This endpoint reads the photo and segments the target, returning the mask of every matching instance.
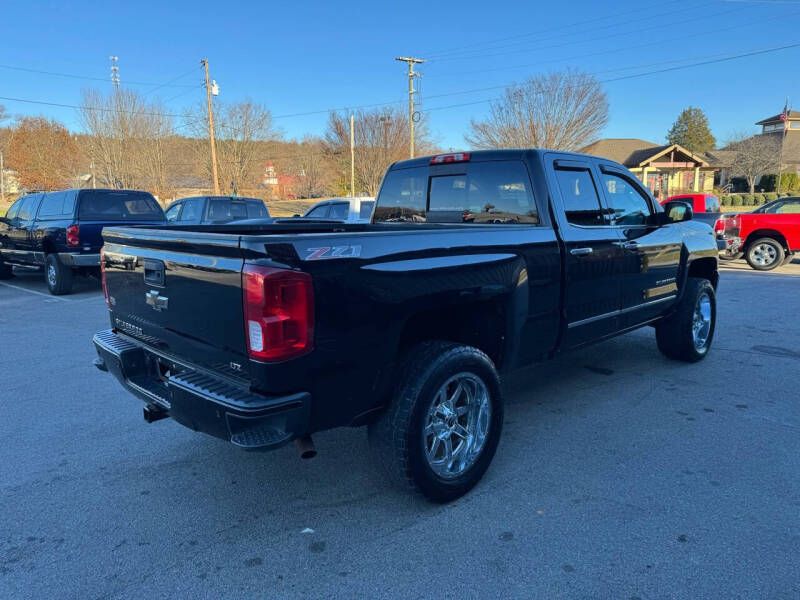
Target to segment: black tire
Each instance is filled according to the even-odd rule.
[[[749,244],[745,254],[746,259],[751,268],[762,271],[769,271],[781,265],[785,258],[785,252],[783,247],[779,241],[773,238],[767,237],[763,237],[755,240]]]
[[[489,467],[500,439],[503,421],[503,403],[498,375],[494,365],[487,355],[476,348],[443,341],[429,341],[413,347],[407,356],[389,408],[374,422],[369,425],[368,436],[373,453],[392,480],[402,486],[415,488],[432,501],[442,503],[451,501],[463,495],[475,486]],[[481,381],[491,410],[482,446],[461,472],[444,477],[435,471],[428,457],[431,449],[436,459],[437,448],[446,446],[444,441],[436,442],[437,435],[429,433],[427,438],[422,431],[433,425],[430,414],[442,388],[449,395],[447,385],[459,385],[464,377],[467,387]],[[456,416],[461,407],[448,418],[453,419],[447,446],[453,451],[453,427],[458,426],[459,419],[471,420],[469,416]],[[464,440],[449,457],[469,449],[467,438],[458,438]],[[446,428],[443,417],[439,425]],[[471,438],[478,439],[481,435],[475,434]],[[479,389],[475,396],[482,395]],[[481,421],[478,417],[473,423]]]
[[[13,277],[13,269],[12,265],[6,264],[0,258],[0,280],[9,279]]]
[[[659,350],[669,358],[689,362],[696,362],[703,359],[707,355],[713,341],[716,321],[716,306],[715,293],[712,285],[708,280],[700,278],[688,278],[685,290],[675,313],[667,319],[656,326],[656,339]],[[698,309],[700,299],[705,296],[709,299],[710,319],[709,328],[704,338],[704,343],[699,346],[695,341],[694,331],[695,321],[695,313]]]
[[[73,282],[73,273],[70,267],[63,265],[56,254],[47,255],[44,271],[45,279],[51,294],[56,295],[68,294],[71,290]]]
[[[794,253],[787,253],[785,258],[783,262],[782,261],[782,266],[784,266],[792,263],[793,259],[794,259],[795,255]]]

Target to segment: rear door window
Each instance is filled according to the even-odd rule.
[[[42,197],[42,194],[36,194],[26,197],[22,203],[17,216],[20,221],[28,222],[33,220],[37,210],[40,201]]]
[[[39,209],[38,218],[42,220],[64,218],[72,215],[74,210],[74,192],[64,191],[59,192],[50,192],[46,194]]]
[[[346,220],[349,215],[349,203],[334,203],[330,205],[330,209],[329,218],[336,220]]]
[[[800,200],[785,201],[775,212],[779,214],[796,214],[800,213]]]
[[[606,224],[604,218],[598,193],[591,173],[588,169],[556,169],[555,172],[562,198],[566,219],[570,224],[580,226],[602,226]]]
[[[153,196],[147,192],[122,190],[117,191],[103,190],[85,190],[80,193],[79,219],[86,220],[115,221],[147,221],[160,220],[164,218],[163,212]]]
[[[720,204],[719,199],[715,196],[705,196],[705,211],[715,213],[720,211]]]
[[[204,198],[200,197],[186,199],[183,203],[183,208],[179,218],[179,222],[189,221],[190,222],[198,222],[201,220],[204,203]]]
[[[363,201],[360,203],[359,216],[360,219],[369,219],[372,213],[373,208],[375,203],[374,201]]]
[[[326,218],[328,214],[329,209],[329,205],[325,204],[326,205],[317,206],[310,211],[304,216],[311,218]]]
[[[251,201],[247,201],[247,218],[264,218],[269,216],[265,205],[261,202]]]

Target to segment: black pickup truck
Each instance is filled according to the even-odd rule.
[[[102,273],[112,328],[95,334],[96,367],[109,372],[145,404],[146,421],[169,417],[191,428],[251,449],[273,448],[295,439],[304,455],[314,454],[311,433],[339,426],[367,425],[370,442],[396,480],[410,483],[434,501],[447,501],[462,495],[478,481],[493,458],[502,430],[503,408],[499,374],[559,353],[647,325],[655,326],[657,345],[668,358],[700,361],[711,347],[716,319],[717,247],[711,227],[691,221],[691,207],[679,201],[661,208],[626,168],[609,160],[577,154],[539,150],[501,150],[439,155],[395,163],[384,177],[371,224],[285,222],[268,225],[232,225],[218,227],[105,228]]]
[[[154,224],[166,224],[164,212],[151,194],[145,191],[106,189],[73,189],[34,193],[20,197],[0,220],[0,280],[13,277],[13,266],[43,267],[49,291],[55,295],[66,294],[71,291],[74,273],[80,271],[99,274],[100,260],[100,249],[103,243],[101,232],[107,225]]]

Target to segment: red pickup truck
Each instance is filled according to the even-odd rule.
[[[726,238],[734,240],[734,244],[731,250],[732,258],[744,257],[753,269],[765,271],[773,269],[792,260],[794,253],[800,251],[800,197],[786,197],[768,203],[748,213],[726,216],[724,234]]]

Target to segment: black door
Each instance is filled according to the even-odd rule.
[[[654,201],[631,174],[614,166],[600,164],[601,184],[611,225],[618,230],[624,257],[620,264],[621,270],[621,309],[620,322],[621,328],[631,327],[650,320],[662,314],[668,305],[675,302],[677,295],[677,281],[682,244],[680,234],[676,229],[679,225],[670,224],[658,226],[656,222]]]
[[[548,168],[560,194],[554,194],[554,211],[565,246],[565,312],[566,328],[563,347],[573,347],[612,334],[619,329],[620,295],[620,262],[624,257],[617,228],[607,225],[601,202],[597,182],[597,174],[590,161],[558,159],[556,155],[549,155]]]

